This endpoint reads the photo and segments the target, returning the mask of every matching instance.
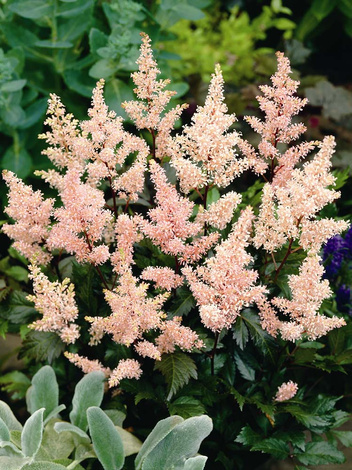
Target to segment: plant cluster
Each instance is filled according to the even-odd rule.
[[[135,397],[127,411],[133,424],[144,411],[152,421],[168,413],[186,418],[207,413],[214,419],[215,441],[203,443],[214,468],[243,468],[242,445],[249,446],[251,450],[291,459],[304,465],[344,461],[343,453],[336,448],[337,439],[350,446],[350,434],[336,430],[350,415],[334,407],[340,398],[316,389],[326,372],[344,373],[352,361],[352,348],[345,319],[326,308],[332,292],[324,275],[321,252],[324,243],[348,228],[346,220],[325,217],[321,211],[340,196],[333,188],[336,179],[331,172],[331,159],[335,145],[333,136],[327,136],[321,141],[291,143],[304,134],[305,126],[294,119],[307,102],[295,95],[299,83],[291,78],[290,63],[283,53],[277,52],[278,67],[269,84],[260,87],[262,95],[257,98],[265,119],[248,116],[245,121],[260,135],[257,150],[232,128],[236,117],[228,112],[223,93],[224,82],[220,66],[215,67],[204,106],[199,106],[188,124],[176,135],[173,128],[186,106],[168,107],[175,92],[168,88],[169,80],[159,79],[160,70],[153,56],[149,36],[143,33],[137,71],[132,74],[137,99],[124,102],[122,106],[137,130],[149,133],[150,139],[124,129],[123,119],[107,108],[103,95],[104,80],[97,82],[87,120],[80,121],[67,111],[56,94],[50,96],[47,121],[48,131],[39,136],[49,144],[44,152],[56,168],[37,172],[59,195],[59,199],[45,198],[10,171],[2,173],[9,188],[9,202],[6,212],[15,222],[3,225],[3,231],[14,240],[13,248],[30,260],[29,276],[33,283],[32,295],[12,291],[3,305],[9,322],[14,321],[16,304],[22,306],[19,323],[28,320],[30,331],[26,333],[22,355],[39,360],[46,358],[45,343],[50,345],[50,361],[59,356],[67,344],[66,358],[85,372],[101,371],[117,394],[113,399],[119,407]],[[250,171],[262,178],[242,195],[235,191],[237,176]],[[144,400],[156,402],[154,410],[145,410]],[[307,377],[303,376],[308,366],[313,372]],[[329,432],[328,442],[321,436]]]

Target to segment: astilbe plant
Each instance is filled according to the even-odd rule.
[[[168,107],[174,93],[167,88],[169,80],[158,80],[159,71],[153,56],[149,37],[143,33],[138,72],[132,73],[137,99],[123,104],[126,112],[142,134],[138,136],[126,131],[120,118],[104,104],[102,79],[95,88],[88,120],[80,122],[67,112],[57,96],[51,95],[46,123],[51,129],[41,136],[50,146],[44,151],[57,169],[38,172],[58,193],[57,203],[26,186],[12,172],[4,171],[4,178],[9,188],[9,204],[6,210],[16,223],[4,225],[3,229],[14,241],[15,248],[30,260],[30,276],[33,281],[33,294],[29,297],[42,317],[28,326],[33,329],[57,333],[66,344],[76,344],[83,326],[82,317],[89,323],[90,346],[98,345],[106,334],[113,342],[131,348],[130,357],[121,359],[112,370],[97,359],[81,356],[73,345],[64,355],[85,372],[101,369],[108,378],[110,387],[117,387],[124,378],[141,378],[143,357],[159,361],[166,355],[180,352],[205,351],[210,358],[212,375],[218,343],[240,318],[244,308],[250,307],[257,309],[262,329],[279,341],[315,340],[344,325],[345,319],[318,313],[322,303],[331,293],[319,253],[330,237],[347,230],[348,222],[319,217],[320,210],[340,196],[333,188],[334,178],[331,172],[331,157],[334,151],[334,137],[328,136],[321,142],[304,142],[288,146],[305,131],[304,125],[292,121],[307,102],[295,95],[299,82],[292,80],[289,60],[281,53],[277,53],[278,67],[270,85],[262,86],[259,105],[265,116],[263,121],[251,116],[245,119],[261,137],[257,150],[232,128],[237,117],[228,113],[224,98],[224,84],[220,66],[216,66],[204,106],[197,109],[190,124],[175,136],[172,128],[186,106]],[[75,287],[67,280],[52,280],[46,265],[71,254],[78,263],[93,265],[99,276],[107,305],[100,316],[88,316],[75,305]],[[232,190],[233,180],[249,169],[265,181],[259,210],[248,205],[240,211],[241,195]],[[184,325],[179,315],[173,316],[169,310],[170,302],[187,286],[199,310],[200,323],[195,316]],[[297,385],[291,381],[279,387],[275,400],[279,402],[292,398],[297,391]],[[283,277],[286,265],[293,253],[301,253],[300,266]],[[139,247],[147,247],[154,253],[143,267],[137,262]],[[144,190],[148,173],[155,191],[153,200],[145,196]],[[168,179],[173,170],[176,174],[176,186]],[[148,210],[136,211],[140,200]],[[285,286],[281,293],[273,288],[283,282]],[[316,148],[318,152],[304,163],[304,159]],[[265,270],[271,260],[273,268],[268,274]],[[151,147],[143,135],[151,134]]]

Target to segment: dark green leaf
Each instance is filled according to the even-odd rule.
[[[9,9],[20,16],[31,19],[38,19],[45,16],[51,16],[53,11],[53,2],[49,0],[44,2],[41,0],[19,0],[14,2],[9,5]]]
[[[235,360],[238,370],[243,378],[250,381],[254,381],[255,379],[255,371],[251,364],[250,359],[246,354],[242,353],[242,351],[236,351],[234,355]]]
[[[169,311],[175,316],[183,316],[188,314],[192,309],[195,305],[195,301],[192,294],[188,288],[184,286],[177,288],[175,296],[172,300]]]
[[[19,129],[26,129],[32,126],[38,122],[44,115],[47,107],[47,98],[42,98],[44,99],[37,100],[25,109],[26,115],[26,119],[22,120],[19,126],[18,125]]]
[[[261,439],[259,434],[254,431],[250,426],[246,425],[247,426],[243,427],[240,433],[235,440],[235,442],[237,442],[247,446],[251,446],[255,444]]]
[[[288,445],[285,441],[273,438],[269,438],[267,439],[261,440],[255,444],[251,447],[251,451],[260,451],[263,453],[268,453],[274,456],[275,458],[283,460],[287,458],[290,452]]]
[[[0,381],[1,389],[12,395],[12,399],[19,399],[24,398],[27,390],[31,383],[26,375],[19,371],[15,370],[1,376]]]
[[[1,91],[4,92],[15,92],[22,89],[26,84],[27,80],[25,79],[18,79],[20,80],[15,80],[9,81],[1,85]]]
[[[344,446],[348,447],[352,447],[352,431],[338,431],[334,430],[332,431],[331,431],[333,435],[339,439]]]
[[[61,355],[65,348],[65,346],[57,334],[53,333],[37,331],[30,331],[23,342],[23,346],[20,351],[19,358],[27,357],[33,359],[37,362],[43,362],[47,360],[50,364],[55,359]]]
[[[16,290],[11,293],[4,302],[0,303],[0,316],[16,324],[28,324],[31,319],[32,321],[36,313],[36,311],[33,306],[33,303],[27,300],[25,292]]]
[[[177,353],[163,355],[161,361],[156,362],[155,369],[160,371],[165,378],[168,388],[167,400],[170,400],[173,395],[181,388],[188,383],[190,378],[197,379],[197,370],[194,361],[187,355],[180,352],[175,352]]]
[[[195,416],[204,415],[205,409],[201,402],[195,398],[189,397],[180,397],[173,402],[168,404],[168,407],[171,415],[178,415],[185,419]]]
[[[343,453],[330,443],[325,441],[320,441],[318,442],[311,442],[307,443],[305,451],[303,454],[295,454],[299,461],[305,465],[321,465],[330,463],[335,464],[339,464],[345,462],[345,457]]]
[[[243,350],[248,341],[249,337],[248,329],[245,323],[245,322],[241,316],[240,315],[237,319],[235,324],[232,330],[233,330],[233,337],[235,340],[238,346]]]

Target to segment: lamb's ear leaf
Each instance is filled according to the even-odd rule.
[[[84,431],[88,430],[87,411],[88,407],[100,407],[104,393],[104,382],[105,376],[103,372],[98,371],[94,371],[85,376],[77,383],[72,402],[72,409],[70,416],[71,423]]]
[[[28,411],[32,414],[40,408],[45,408],[44,416],[44,420],[56,409],[58,408],[59,392],[58,384],[56,379],[56,375],[52,367],[48,365],[46,365],[39,370],[33,377],[31,386],[27,391],[26,398]]]
[[[89,426],[89,430],[93,445],[94,450],[104,470],[119,470],[123,468],[125,458],[123,444],[120,436],[112,421],[108,417],[99,407],[90,407],[87,411],[87,415]]]
[[[40,447],[42,441],[44,425],[43,424],[43,417],[45,409],[41,408],[33,413],[31,417],[27,420],[23,428],[21,439],[21,446],[23,454],[27,457],[34,457],[38,451]]]

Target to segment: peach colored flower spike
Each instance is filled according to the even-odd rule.
[[[290,382],[284,383],[279,387],[274,400],[278,402],[282,402],[290,399],[294,397],[296,394],[298,390],[298,385],[292,381],[288,381]]]

